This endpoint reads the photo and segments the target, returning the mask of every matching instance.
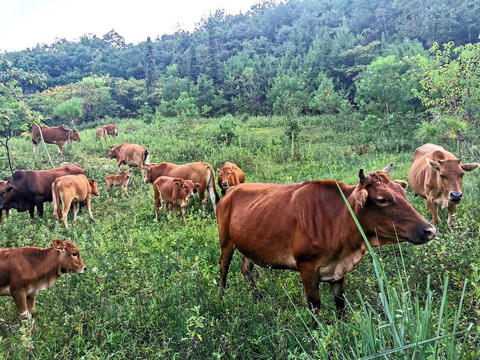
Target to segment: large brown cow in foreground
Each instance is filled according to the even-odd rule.
[[[200,198],[202,200],[203,212],[205,215],[206,204],[207,200],[205,195],[205,191],[208,190],[213,207],[215,213],[217,204],[219,197],[215,187],[215,178],[213,167],[209,164],[205,162],[197,162],[179,165],[164,162],[156,165],[153,164],[145,168],[147,172],[145,181],[153,184],[154,181],[161,176],[167,176],[189,180],[200,185],[197,190]]]
[[[38,292],[48,288],[64,273],[84,273],[86,268],[81,258],[76,245],[70,241],[63,242],[59,239],[54,239],[50,247],[43,249],[35,247],[30,247],[6,249],[0,249],[0,295],[7,296],[12,296],[20,316],[22,320],[35,315],[35,299]]]
[[[63,125],[55,127],[50,127],[42,126],[41,129],[44,141],[49,144],[57,144],[60,156],[63,156],[62,148],[64,144],[70,143],[74,141],[81,141],[79,136],[76,130],[72,130],[68,129]],[[36,152],[38,143],[42,140],[39,129],[39,126],[36,125],[32,127],[32,135],[33,149],[34,153]]]
[[[218,184],[221,190],[222,196],[225,194],[228,188],[245,182],[245,176],[243,172],[236,164],[229,162],[225,162],[221,169],[217,169],[218,173],[219,171]]]
[[[255,264],[266,267],[295,270],[300,272],[309,306],[316,311],[320,306],[318,287],[319,282],[330,282],[339,318],[343,316],[345,307],[344,292],[345,274],[350,270],[364,257],[367,247],[339,190],[343,192],[371,245],[376,246],[406,241],[416,244],[422,244],[432,239],[436,233],[435,228],[424,220],[407,201],[404,188],[390,179],[389,171],[393,163],[383,170],[366,174],[360,168],[358,184],[351,186],[331,180],[311,181],[290,185],[243,183],[229,190],[219,202],[217,209],[217,221],[221,248],[220,269],[222,291],[226,285],[227,274],[234,250],[238,249],[243,255],[241,270],[245,277],[255,286],[251,271]]]
[[[73,203],[74,213],[73,221],[76,220],[79,209],[79,204],[86,203],[87,210],[91,219],[94,220],[91,210],[91,195],[99,196],[97,182],[93,179],[89,179],[84,175],[68,175],[57,178],[52,184],[52,196],[54,217],[58,219],[60,222],[64,221],[65,228],[68,228],[67,216],[71,206]],[[60,207],[60,199],[63,204],[63,208]]]
[[[111,159],[115,158],[118,159],[117,168],[119,173],[121,174],[120,165],[124,164],[132,166],[134,163],[141,171],[144,174],[146,166],[150,165],[149,164],[149,153],[146,147],[135,144],[125,142],[119,146],[111,146],[110,149],[109,158]],[[144,176],[144,182],[145,180],[145,174]]]
[[[167,176],[161,176],[155,180],[153,184],[155,201],[155,208],[156,220],[158,223],[158,211],[160,198],[163,202],[165,215],[168,217],[168,205],[171,204],[176,215],[178,214],[178,207],[182,207],[182,217],[185,224],[185,220],[186,208],[189,202],[190,198],[192,198],[200,186],[198,183],[194,184],[191,180],[185,180],[181,178],[175,178]]]
[[[410,186],[416,194],[424,198],[427,208],[431,211],[434,224],[438,226],[441,222],[437,212],[437,205],[444,209],[448,206],[448,225],[453,234],[454,231],[453,222],[453,216],[456,210],[456,205],[459,204],[463,196],[462,191],[462,185],[464,172],[469,172],[480,166],[476,163],[464,164],[452,154],[440,146],[432,144],[425,144],[415,150],[413,161],[408,177]]]
[[[14,173],[11,181],[4,186],[0,188],[0,210],[6,210],[15,209],[20,212],[28,211],[33,219],[35,207],[37,207],[37,212],[40,217],[43,217],[43,203],[52,201],[51,185],[57,177],[68,175],[85,174],[84,169],[77,165],[66,165],[61,167],[49,170],[39,170],[29,171],[21,170]]]

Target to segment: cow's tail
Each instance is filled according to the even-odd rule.
[[[211,192],[212,188],[215,195],[215,204],[217,204],[218,203],[220,199],[215,186],[215,175],[212,167],[210,166],[212,165],[207,164],[208,173],[207,182],[207,188],[209,192]]]
[[[55,180],[52,184],[52,201],[54,209],[54,216],[60,221],[62,218],[62,210],[60,206],[60,197],[59,186],[58,184]]]
[[[149,155],[149,151],[147,150],[145,150],[144,157],[144,165],[147,166],[150,164]]]

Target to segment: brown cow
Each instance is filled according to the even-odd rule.
[[[159,176],[170,176],[176,178],[181,178],[192,181],[200,184],[198,191],[199,196],[202,201],[203,209],[203,214],[205,214],[207,200],[205,195],[205,191],[208,190],[213,207],[215,213],[217,204],[219,197],[215,187],[215,181],[213,167],[209,164],[205,162],[197,162],[179,165],[164,162],[159,164],[153,164],[145,168],[147,172],[145,182],[153,183]]]
[[[6,184],[3,188],[0,188],[0,210],[5,210],[16,209],[20,212],[28,211],[33,219],[35,207],[37,208],[37,214],[43,218],[43,203],[52,201],[51,185],[57,177],[66,175],[85,174],[85,172],[79,165],[66,165],[61,167],[49,170],[35,170],[31,171],[21,170],[15,172],[12,177],[12,180]]]
[[[187,180],[180,178],[175,178],[167,176],[161,176],[155,180],[153,184],[155,200],[155,206],[156,220],[158,223],[158,217],[159,201],[161,197],[164,204],[164,211],[168,219],[168,205],[171,204],[176,215],[178,215],[178,206],[182,207],[182,217],[185,224],[185,219],[186,207],[189,201],[197,191],[201,184],[196,183],[194,184],[191,180]]]
[[[68,129],[63,125],[56,127],[50,127],[42,126],[41,129],[44,141],[49,144],[57,144],[60,156],[63,156],[62,148],[64,144],[68,144],[74,141],[81,141],[79,136],[76,130],[72,130]],[[35,125],[32,128],[32,136],[33,148],[34,154],[37,150],[37,146],[42,138],[39,130],[39,126]]]
[[[118,126],[114,124],[110,124],[100,127],[106,130],[106,134],[115,137],[118,135]]]
[[[329,282],[334,296],[338,318],[342,317],[345,311],[344,288],[344,277],[364,256],[367,246],[339,190],[343,193],[371,245],[376,246],[406,241],[416,244],[422,244],[432,239],[436,233],[435,228],[426,222],[406,200],[406,192],[402,186],[390,180],[389,170],[393,164],[389,164],[384,170],[366,174],[360,168],[358,185],[351,186],[331,180],[311,181],[288,185],[248,183],[241,184],[229,190],[219,202],[217,209],[217,221],[221,248],[220,267],[222,292],[226,285],[227,274],[234,250],[238,249],[243,255],[241,270],[245,277],[255,286],[251,272],[254,264],[279,269],[288,269],[300,272],[309,306],[316,311],[320,306],[318,282]]]
[[[23,139],[24,137],[25,139],[25,137],[30,135],[30,132],[25,132],[27,131],[23,132],[18,136]]]
[[[146,147],[138,145],[125,142],[119,146],[110,146],[110,150],[109,157],[111,159],[115,158],[118,159],[117,168],[119,173],[121,174],[120,165],[124,164],[132,166],[132,162],[140,169],[144,176],[144,181],[145,183],[146,172],[146,168],[149,164],[149,153]]]
[[[128,185],[130,178],[130,172],[131,171],[127,170],[122,173],[122,174],[118,175],[110,174],[106,175],[105,179],[106,185],[106,193],[110,189],[112,185],[116,185],[121,187],[121,191],[125,190],[126,195],[129,196],[128,193]]]
[[[4,181],[0,181],[0,193],[3,193],[7,188],[7,183]],[[2,222],[3,208],[0,207],[0,223]],[[11,209],[6,209],[5,211],[7,218],[11,213]]]
[[[443,147],[432,144],[425,144],[415,150],[413,161],[408,177],[410,185],[414,192],[425,199],[426,207],[431,211],[434,224],[438,226],[441,221],[437,212],[437,205],[444,209],[448,206],[448,225],[452,233],[454,232],[453,221],[453,216],[456,210],[456,205],[459,204],[463,196],[462,191],[462,185],[464,172],[472,171],[480,165],[476,163],[462,164],[460,159],[458,159],[452,154],[444,149]]]
[[[95,139],[95,141],[97,141],[102,138],[104,138],[105,141],[107,137],[107,133],[105,129],[106,128],[101,127],[100,128],[96,130]]]
[[[245,177],[243,171],[235,164],[230,162],[226,162],[221,168],[216,170],[220,173],[217,181],[222,193],[223,197],[228,189],[228,188],[245,182]]]
[[[7,296],[12,296],[20,316],[22,320],[35,316],[35,299],[38,292],[48,288],[64,273],[84,273],[86,268],[81,258],[76,245],[70,241],[63,242],[59,239],[53,239],[52,246],[44,249],[33,247],[16,248],[6,249],[0,249],[0,295]]]
[[[73,221],[75,221],[79,210],[79,203],[86,203],[88,213],[91,219],[95,222],[91,210],[91,196],[94,195],[98,196],[99,195],[97,183],[94,179],[89,179],[84,175],[68,175],[57,178],[52,184],[52,193],[54,212],[54,217],[58,219],[60,222],[64,221],[65,228],[68,228],[67,216],[71,206],[73,203],[74,213],[74,217]],[[60,199],[63,204],[62,210],[60,207]]]

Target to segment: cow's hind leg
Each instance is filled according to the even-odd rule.
[[[250,285],[252,289],[254,298],[257,301],[261,299],[261,294],[256,285],[254,277],[252,272],[254,265],[254,263],[248,258],[244,256],[243,256],[241,265],[241,269],[243,276],[244,274],[245,279]]]
[[[220,268],[221,287],[221,291],[222,295],[226,286],[227,275],[229,270],[229,266],[231,262],[235,248],[233,243],[230,240],[228,235],[224,234],[224,236],[220,235],[221,255],[219,260]]]
[[[335,281],[330,282],[330,284],[334,299],[337,311],[337,317],[340,319],[344,316],[345,312],[345,300],[344,296],[345,288],[345,281],[343,277],[342,279]]]

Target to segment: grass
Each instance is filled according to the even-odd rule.
[[[159,358],[196,359],[355,359],[359,358],[406,359],[474,359],[479,357],[480,306],[479,193],[480,173],[467,173],[464,182],[465,197],[457,212],[457,235],[451,236],[446,225],[446,212],[441,212],[442,223],[440,234],[432,241],[421,246],[405,244],[375,248],[346,277],[347,317],[341,322],[335,320],[335,308],[328,284],[320,284],[322,300],[318,329],[312,329],[299,273],[256,268],[257,283],[264,299],[255,302],[240,272],[240,254],[234,255],[229,275],[229,285],[223,297],[219,295],[218,236],[211,205],[205,219],[201,215],[201,203],[196,197],[188,207],[186,224],[172,219],[155,224],[153,191],[151,185],[142,183],[139,170],[133,169],[128,198],[112,187],[107,197],[103,178],[110,173],[116,173],[115,160],[108,159],[108,147],[127,141],[148,146],[152,163],[166,161],[177,163],[208,161],[215,169],[228,160],[237,163],[245,172],[247,181],[285,183],[331,178],[353,184],[358,181],[358,168],[363,167],[367,172],[380,169],[393,160],[392,176],[406,180],[415,144],[400,152],[386,151],[384,143],[370,143],[371,150],[365,155],[342,156],[345,150],[360,144],[362,134],[352,125],[335,125],[330,119],[318,117],[303,119],[304,128],[292,154],[290,143],[283,139],[282,121],[275,118],[251,118],[237,125],[237,139],[229,145],[217,141],[217,119],[204,119],[187,124],[175,119],[159,119],[147,125],[135,119],[117,121],[120,136],[95,143],[95,129],[84,126],[80,129],[81,142],[73,144],[73,153],[59,160],[55,145],[47,145],[56,165],[66,162],[80,163],[99,184],[100,196],[92,199],[92,208],[96,222],[91,222],[85,211],[68,230],[53,220],[51,204],[45,204],[45,218],[30,220],[28,213],[15,213],[0,225],[0,247],[32,246],[47,247],[55,236],[76,242],[88,270],[84,275],[64,275],[49,289],[37,296],[37,319],[33,328],[21,327],[11,297],[0,297],[0,359],[155,359]],[[11,139],[15,168],[35,169],[50,168],[44,150],[33,157],[31,143],[20,139]],[[430,219],[423,202],[409,191],[407,197],[420,213]],[[0,175],[9,175],[3,151],[0,155]]]

